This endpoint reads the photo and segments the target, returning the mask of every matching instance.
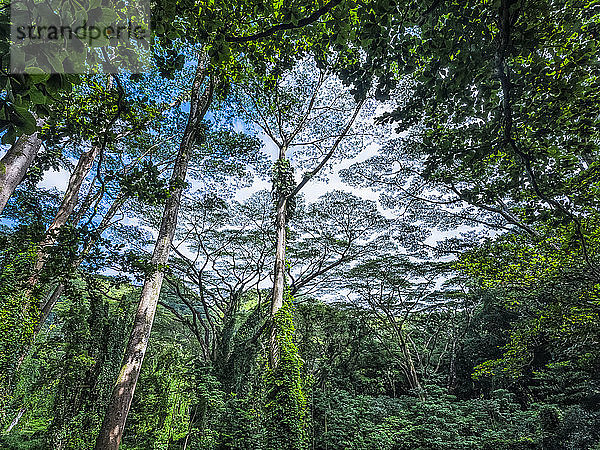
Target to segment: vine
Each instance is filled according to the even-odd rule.
[[[14,386],[14,377],[23,348],[30,347],[39,315],[38,306],[38,297],[31,295],[27,295],[21,287],[24,281],[23,273],[27,274],[30,270],[37,251],[35,246],[30,246],[12,255],[9,242],[2,241],[4,248],[0,253],[0,393],[0,425],[5,426],[3,420],[8,419],[7,413]]]
[[[286,198],[286,218],[289,220],[292,216],[296,207],[296,201],[292,194],[296,186],[295,182],[293,169],[289,160],[284,158],[282,158],[274,163],[273,170],[272,185],[273,183],[273,199],[275,206],[281,197]]]
[[[294,334],[292,297],[286,289],[283,307],[275,314],[273,324],[280,354],[279,364],[275,368],[267,367],[265,374],[265,386],[266,392],[265,415],[267,439],[267,449],[286,449],[293,450],[307,448],[308,428],[307,399],[305,392],[308,384],[302,370],[303,363],[293,339]]]

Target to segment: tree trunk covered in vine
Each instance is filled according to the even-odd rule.
[[[134,320],[133,327],[125,352],[122,366],[112,393],[96,444],[96,450],[118,449],[123,433],[126,421],[148,343],[164,276],[164,267],[168,260],[171,246],[177,223],[177,216],[190,157],[196,140],[199,128],[212,99],[213,83],[211,78],[201,95],[201,88],[205,79],[203,58],[200,59],[191,92],[190,112],[173,170],[171,180],[176,186],[166,201],[159,233],[151,261],[153,272],[146,277]]]
[[[285,258],[286,236],[286,212],[287,200],[284,194],[278,193],[276,208],[276,250],[274,270],[274,281],[271,306],[271,317],[273,318],[283,305],[283,301],[285,285]],[[270,361],[272,369],[278,366],[279,359],[279,350],[277,342],[276,327],[273,327],[271,332],[270,341]]]

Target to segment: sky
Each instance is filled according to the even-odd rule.
[[[379,193],[372,189],[355,187],[342,182],[338,171],[348,168],[355,163],[364,161],[378,154],[379,144],[371,143],[365,147],[352,157],[339,159],[333,164],[332,169],[325,174],[310,181],[302,190],[302,195],[307,203],[315,202],[321,196],[329,191],[339,190],[351,193],[358,197],[377,202],[381,213],[388,218],[395,218],[395,211],[382,208],[379,202]],[[46,172],[38,186],[47,189],[56,189],[61,192],[65,191],[70,175],[68,170],[62,168],[57,171],[51,169]],[[271,180],[255,177],[251,186],[241,188],[236,191],[233,198],[238,201],[242,202],[256,192],[262,190],[271,190]],[[271,161],[275,161],[278,150],[274,143],[263,133],[256,133],[263,144],[263,151]],[[440,233],[435,229],[431,236],[427,239],[426,243],[432,245],[438,240],[447,236],[457,235],[457,231]],[[386,110],[385,106],[378,106],[368,111],[365,121],[372,122],[372,116],[377,116]],[[246,131],[246,126],[242,120],[234,120],[231,125],[234,131],[241,132]],[[138,223],[137,219],[130,217],[125,217],[125,223],[134,225]],[[304,171],[296,170],[296,177],[299,182]],[[185,112],[189,107],[189,103],[183,103],[180,108]],[[72,158],[71,162],[73,166],[78,162]],[[199,186],[192,182],[192,190]],[[84,187],[81,192],[86,192]]]
[[[339,174],[340,170],[348,168],[354,163],[361,162],[377,154],[379,146],[373,142],[352,158],[344,159],[333,165],[331,172],[327,173],[327,176],[312,180],[304,187],[302,194],[308,204],[317,201],[319,197],[328,192],[339,190],[352,193],[358,197],[378,202],[379,194],[373,189],[353,187],[341,181]],[[71,172],[61,167],[58,171],[51,169],[47,171],[38,186],[45,189],[50,189],[54,188],[61,192],[65,192]],[[269,180],[256,177],[251,186],[238,189],[234,196],[235,200],[242,202],[247,199],[253,194],[261,190],[271,190],[271,184]],[[433,246],[438,240],[459,235],[460,230],[442,232],[434,230],[425,243]],[[258,135],[263,143],[263,151],[270,157],[274,159],[276,149],[270,139],[264,135]],[[380,212],[388,218],[394,218],[396,213],[392,210],[385,209],[379,206]],[[129,224],[137,224],[136,220],[126,217],[125,222]],[[71,162],[74,166],[78,162],[72,158]],[[299,181],[301,173],[297,171],[296,176]],[[239,126],[233,126],[238,131]]]

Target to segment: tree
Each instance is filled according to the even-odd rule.
[[[305,205],[298,205],[294,212],[294,220],[290,225],[290,233],[287,251],[290,263],[288,273],[290,294],[296,296],[297,300],[314,296],[321,297],[345,288],[348,281],[346,274],[352,266],[375,257],[392,248],[391,234],[406,240],[416,231],[406,224],[387,219],[380,213],[375,202],[362,199],[350,193],[336,190],[324,194],[315,202]]]
[[[411,327],[408,322],[417,318],[420,313],[427,313],[427,309],[433,309],[436,302],[436,295],[432,288],[432,284],[439,275],[434,271],[428,270],[423,264],[415,265],[406,260],[398,259],[390,255],[371,260],[352,268],[349,273],[351,291],[356,297],[355,301],[372,309],[378,319],[384,327],[389,326],[398,344],[399,349],[402,356],[401,365],[409,387],[420,397],[424,397],[423,387],[418,373],[414,354],[419,352],[411,336]]]
[[[589,32],[598,28],[597,18],[586,4],[571,2],[567,11],[545,1],[519,2],[503,1],[492,4],[477,2],[458,4],[438,2],[395,49],[406,64],[398,69],[398,75],[414,95],[400,100],[396,109],[383,115],[381,121],[396,123],[401,136],[384,147],[379,155],[346,171],[347,179],[362,185],[377,186],[387,206],[407,209],[440,231],[461,230],[464,236],[437,243],[437,250],[463,256],[457,267],[477,277],[473,289],[501,288],[510,291],[507,309],[512,312],[511,302],[532,295],[536,300],[523,301],[532,320],[516,326],[506,352],[508,372],[535,354],[544,359],[546,337],[540,322],[553,329],[546,320],[561,322],[561,317],[572,317],[577,321],[593,313],[585,301],[581,316],[568,305],[576,298],[593,296],[598,278],[597,195],[595,156],[598,152],[595,126],[585,118],[597,117],[598,101],[594,89],[598,74],[593,55],[598,44]],[[561,285],[561,294],[539,294],[539,280],[551,280]],[[495,248],[493,261],[478,250],[467,251],[474,243],[487,249]],[[492,361],[480,368],[499,374]],[[524,286],[515,280],[525,277],[531,281]],[[500,234],[495,244],[485,239]],[[584,293],[573,287],[582,285]]]
[[[233,203],[230,207],[212,195],[206,195],[200,199],[189,199],[181,206],[186,219],[177,234],[180,238],[174,249],[176,256],[171,263],[171,269],[167,277],[169,296],[162,299],[160,303],[196,336],[202,349],[204,360],[217,368],[217,375],[228,368],[233,336],[239,328],[241,310],[251,308],[260,314],[260,328],[264,329],[267,323],[264,313],[265,302],[263,298],[266,283],[272,282],[275,238],[272,228],[271,197],[268,192],[260,191],[242,204]],[[376,210],[376,205],[372,202],[361,200],[351,194],[335,191],[321,197],[318,202],[303,206],[298,205],[294,222],[290,224],[291,239],[287,242],[291,265],[285,270],[290,281],[290,293],[297,296],[299,301],[316,295],[321,296],[332,292],[348,283],[344,273],[353,264],[375,256],[386,244],[386,225],[391,225]]]
[[[7,216],[25,225],[28,220],[13,209],[23,206],[19,204],[26,188],[34,191],[44,171],[59,164],[60,160],[70,154],[79,157],[71,175],[64,195],[41,235],[32,237],[31,250],[36,254],[26,272],[28,279],[14,288],[22,293],[21,306],[24,317],[30,312],[38,317],[29,336],[29,342],[23,345],[21,353],[15,362],[13,370],[17,370],[62,293],[65,285],[97,244],[101,234],[113,225],[113,219],[128,197],[134,196],[132,173],[142,161],[158,153],[152,132],[158,128],[157,123],[165,120],[172,108],[181,102],[177,97],[173,103],[164,105],[143,98],[146,87],[139,83],[131,87],[136,95],[126,95],[120,80],[111,76],[92,78],[78,86],[71,95],[63,117],[53,118],[47,122],[44,153],[39,154],[28,172],[24,185],[17,194]],[[114,193],[115,201],[102,210],[107,197]],[[143,155],[133,154],[129,147],[134,143]],[[152,195],[148,184],[145,188],[147,198]],[[99,212],[107,212],[101,219],[97,217]],[[88,192],[82,194],[84,186]],[[23,325],[15,322],[14,327]]]
[[[177,216],[188,164],[193,148],[193,143],[200,137],[201,122],[210,106],[214,88],[214,80],[211,75],[206,74],[207,68],[202,57],[198,61],[197,72],[192,85],[190,113],[171,177],[171,183],[177,186],[166,201],[160,230],[151,261],[152,273],[146,277],[139,304],[136,313],[130,339],[125,353],[123,365],[119,374],[96,445],[97,449],[118,448],[121,440],[125,423],[149,339],[157,303],[164,276],[164,266],[168,261],[171,246],[177,223]]]
[[[26,174],[27,169],[30,167],[42,144],[41,140],[38,136],[38,131],[30,135],[22,135],[17,140],[7,151],[0,161],[0,215],[9,199]],[[40,121],[39,126],[43,125]]]
[[[290,216],[294,208],[295,196],[299,194],[307,183],[342,154],[344,149],[349,149],[351,141],[354,145],[364,139],[368,139],[368,133],[364,128],[368,118],[358,117],[366,101],[365,97],[357,103],[349,89],[342,87],[341,82],[324,66],[307,61],[297,66],[295,72],[287,77],[282,76],[274,79],[270,90],[267,94],[251,77],[245,84],[241,84],[234,105],[242,109],[247,120],[253,122],[278,149],[273,170],[273,199],[275,207],[275,222],[276,242],[273,291],[271,305],[272,317],[282,307],[285,287],[285,264],[286,230]],[[310,169],[296,182],[289,157],[292,152],[300,167]],[[277,336],[271,335],[270,365],[276,367],[278,358],[275,340]]]
[[[128,197],[136,196],[134,177],[140,175],[137,166],[156,153],[157,144],[143,139],[160,127],[156,124],[166,118],[173,108],[180,105],[182,99],[178,97],[168,104],[156,104],[140,94],[146,90],[141,84],[127,87],[138,92],[134,95],[128,94],[118,75],[109,75],[104,86],[101,80],[91,80],[77,89],[79,96],[65,113],[67,117],[54,125],[56,133],[50,146],[59,148],[58,153],[64,152],[64,147],[74,147],[73,152],[82,152],[69,178],[65,193],[52,221],[45,231],[44,238],[39,244],[38,254],[33,266],[28,289],[32,293],[36,288],[52,247],[63,227],[70,223],[76,226],[85,218],[92,206],[97,210],[112,181],[117,181],[121,185],[115,199],[98,225],[100,234],[107,229],[117,211]],[[62,289],[58,286],[45,303],[41,306],[40,327],[46,319]],[[76,268],[97,240],[98,236],[87,239],[81,250],[81,254],[72,265]],[[94,166],[96,170],[86,195],[79,195]],[[143,153],[130,155],[129,145],[138,145]],[[115,157],[120,158],[121,166],[117,169],[119,173],[115,175],[116,169],[111,162]],[[161,194],[152,191],[151,186],[146,186],[146,198]],[[146,181],[150,181],[152,171],[148,170]],[[94,183],[100,184],[98,190],[94,191]],[[94,217],[87,217],[88,225]],[[136,134],[138,139],[129,139]]]
[[[570,23],[578,36],[597,26],[595,16],[580,3],[574,2],[567,13],[544,1],[521,3],[508,1],[493,5],[472,2],[459,5],[435,3],[413,33],[407,33],[396,49],[406,63],[397,69],[406,88],[415,91],[410,98],[399,99],[396,109],[383,115],[381,120],[395,123],[402,136],[384,148],[382,154],[359,167],[351,176],[365,183],[375,183],[385,191],[399,196],[385,196],[391,206],[414,205],[419,208],[441,210],[456,221],[470,221],[473,226],[487,225],[500,232],[510,230],[530,235],[533,241],[548,233],[561,221],[569,224],[573,250],[577,248],[595,276],[594,261],[584,235],[594,229],[591,211],[596,208],[596,184],[588,177],[597,170],[592,163],[597,147],[589,130],[574,117],[593,117],[598,102],[590,91],[596,80],[596,68],[591,57],[596,45],[592,38],[574,43],[560,23]]]
[[[270,199],[266,193],[257,193],[243,204],[227,205],[221,200],[209,195],[201,199],[189,200],[184,206],[187,218],[178,234],[183,237],[174,249],[177,256],[172,263],[172,270],[167,279],[173,298],[163,300],[163,305],[169,309],[179,321],[185,324],[197,338],[203,351],[204,360],[215,368],[216,375],[225,385],[227,376],[223,372],[228,365],[232,347],[232,335],[237,327],[238,314],[251,295],[258,295],[256,309],[262,309],[262,286],[270,275],[268,268],[272,260],[273,238],[270,225]],[[175,302],[183,307],[187,314],[181,314],[177,308]]]

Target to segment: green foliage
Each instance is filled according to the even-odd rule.
[[[296,59],[312,52],[323,61],[331,52],[329,41],[337,41],[337,52],[342,53],[355,36],[359,12],[362,17],[373,13],[373,6],[352,1],[332,2],[325,9],[323,4],[302,0],[295,0],[289,2],[254,0],[233,5],[221,0],[196,5],[188,0],[170,1],[161,0],[155,3],[151,27],[165,49],[175,49],[158,55],[157,62],[166,75],[182,63],[176,44],[182,40],[193,44],[201,43],[208,52],[213,67],[220,72],[222,79],[236,81],[242,73],[240,67],[247,62],[266,78],[274,77],[292,65]],[[386,9],[391,9],[387,2],[378,2]],[[244,54],[244,61],[237,57]],[[349,51],[344,57],[350,59]]]
[[[315,438],[316,448],[353,449],[379,448],[384,449],[506,449],[522,449],[539,448],[538,414],[535,410],[521,411],[520,407],[506,391],[497,391],[488,399],[459,400],[432,386],[428,393],[428,400],[423,402],[411,397],[390,398],[352,395],[347,392],[336,390],[327,395],[316,396],[314,420],[319,422],[319,431]]]
[[[264,425],[260,402],[261,398],[260,395],[240,396],[232,393],[225,401],[225,406],[219,423],[216,428],[218,432],[218,438],[215,443],[215,448],[237,449],[241,450],[247,448],[263,449],[270,448],[265,444],[268,432]]]
[[[38,303],[35,297],[27,296],[22,289],[37,253],[35,246],[20,248],[13,246],[14,242],[2,236],[3,247],[0,251],[0,391],[0,411],[4,416],[11,400],[14,372],[25,348],[30,346],[38,319]]]
[[[165,202],[167,197],[170,195],[169,184],[167,180],[160,178],[160,172],[157,167],[149,161],[143,161],[140,167],[136,167],[128,173],[122,175],[120,181],[124,196],[133,197],[144,203],[151,205],[157,205]],[[185,182],[183,186],[179,184],[170,188],[175,189],[185,187]]]
[[[179,328],[174,329],[165,310],[159,310],[153,330],[152,340],[145,361],[128,421],[128,428],[123,440],[122,449],[163,449],[182,446],[185,441],[191,448],[208,449],[215,448],[219,435],[219,429],[226,405],[223,393],[211,367],[195,356],[197,344],[185,329]]]
[[[126,337],[130,320],[131,300],[129,288],[112,288],[107,280],[74,280],[65,287],[66,302],[59,311],[60,331],[65,342],[62,358],[57,362],[61,368],[58,377],[58,383],[53,406],[54,416],[49,429],[54,447],[74,449],[90,448],[103,419],[103,407],[110,393],[111,381],[119,367],[124,338]],[[113,299],[103,296],[107,289]]]
[[[113,288],[107,279],[89,279],[75,278],[66,285],[63,298],[56,308],[52,323],[36,340],[17,377],[8,417],[11,421],[20,409],[24,407],[25,413],[5,443],[14,442],[15,448],[27,448],[28,442],[35,448],[59,448],[82,449],[91,447],[101,423],[112,380],[118,371],[124,338],[128,330],[130,299],[127,295],[130,288]]]
[[[279,449],[600,449],[600,236],[599,129],[598,2],[533,0],[441,2],[344,1],[306,2],[157,0],[153,5],[156,74],[113,79],[52,74],[35,76],[0,73],[0,129],[4,145],[36,129],[36,118],[46,119],[40,134],[46,145],[8,209],[0,240],[0,422],[4,430],[22,410],[18,425],[0,437],[2,448],[90,448],[94,442],[127,338],[131,316],[129,294],[136,290],[122,273],[150,274],[147,231],[159,222],[157,206],[182,184],[169,184],[161,177],[179,137],[195,49],[208,54],[208,72],[218,80],[219,108],[227,109],[227,97],[239,85],[252,90],[252,100],[232,101],[233,116],[201,127],[191,157],[194,192],[181,203],[185,223],[176,231],[177,252],[166,271],[168,277],[124,435],[122,448]],[[304,302],[294,307],[289,293],[272,329],[280,353],[277,367],[268,367],[264,353],[268,295],[261,287],[271,275],[272,232],[268,194],[241,205],[227,205],[225,182],[248,183],[250,172],[261,163],[262,146],[252,130],[230,131],[255,113],[278,111],[281,116],[256,121],[284,133],[288,123],[301,125],[311,74],[297,87],[289,69],[311,54],[318,70],[337,72],[355,98],[390,99],[379,122],[393,122],[401,133],[370,158],[345,171],[346,180],[381,191],[380,205],[397,208],[397,218],[386,219],[376,204],[337,191],[298,212],[288,240],[294,263],[286,266],[295,296]],[[100,144],[102,148],[88,195],[82,193],[80,216],[57,234],[37,289],[29,299],[22,296],[39,243],[60,202],[60,195],[32,189],[48,169],[72,165],[68,159]],[[319,135],[334,142],[338,133],[323,108],[339,94],[332,91],[300,140],[282,146],[297,158],[302,147],[320,147]],[[30,346],[39,302],[59,282],[66,282],[66,291],[16,374],[16,362],[23,348]],[[287,200],[287,219],[295,213],[294,176],[290,160],[282,158],[272,168],[273,200]],[[110,197],[124,200],[115,209],[140,215],[105,232],[97,228]],[[74,267],[83,246],[99,235],[124,243],[119,247],[104,239],[78,272]],[[425,239],[432,229],[457,235],[468,227],[470,234],[433,244]],[[177,108],[163,115],[171,89],[177,90]],[[434,253],[457,256],[450,264],[434,262]]]
[[[2,144],[13,144],[21,134],[31,134],[37,130],[36,118],[46,118],[51,114],[53,106],[60,102],[60,98],[64,93],[69,92],[79,79],[79,75],[69,74],[38,74],[34,75],[24,74],[8,74],[8,67],[3,67],[3,72],[0,76],[0,90],[4,94],[0,100],[0,129],[2,133]],[[3,65],[9,59],[3,57]],[[4,13],[10,8],[2,8]],[[8,54],[8,47],[3,54]]]

